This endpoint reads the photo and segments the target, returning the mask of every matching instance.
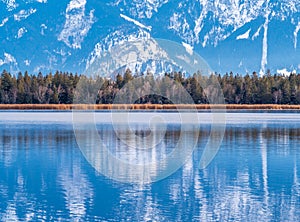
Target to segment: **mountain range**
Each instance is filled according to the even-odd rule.
[[[59,1],[51,0],[0,0],[0,69],[6,69],[13,73],[26,70],[32,73],[43,72],[52,72],[59,70],[83,73],[114,46],[126,41],[143,37],[157,39],[165,39],[173,41],[199,54],[209,65],[213,71],[223,74],[230,71],[243,74],[257,71],[262,75],[269,71],[283,74],[300,71],[300,41],[299,37],[300,25],[300,2],[296,0],[202,0],[128,0],[63,0]]]

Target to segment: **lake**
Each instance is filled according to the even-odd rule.
[[[112,155],[121,161],[126,161],[139,166],[144,162],[156,160],[163,160],[174,150],[182,134],[184,139],[182,152],[187,155],[180,159],[186,161],[183,166],[176,166],[177,157],[173,159],[174,165],[164,162],[149,169],[146,176],[140,174],[139,168],[133,169],[111,164],[94,150],[84,150],[78,144],[79,138],[90,141],[91,131],[78,130],[75,135],[72,123],[72,112],[0,112],[0,220],[11,221],[49,220],[58,221],[216,221],[300,221],[300,170],[299,166],[300,154],[300,115],[296,112],[235,112],[226,114],[226,132],[216,155],[207,167],[202,170],[199,166],[211,129],[209,123],[212,117],[211,113],[198,113],[202,125],[198,128],[189,127],[182,130],[178,121],[177,113],[159,113],[169,120],[164,132],[159,124],[149,127],[146,123],[153,113],[133,113],[130,131],[121,123],[111,124],[110,112],[100,112],[95,114],[95,124],[97,133]],[[143,151],[144,142],[131,139],[133,133],[140,138],[151,138],[155,145]],[[155,178],[165,172],[170,166],[172,170],[164,177],[157,177],[156,182],[149,182],[146,177]],[[196,140],[196,146],[191,150],[184,149]],[[104,163],[107,170],[103,175]]]

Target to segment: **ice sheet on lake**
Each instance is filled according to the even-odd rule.
[[[27,123],[31,124],[36,123],[40,124],[53,123],[72,124],[73,116],[72,112],[34,112],[28,111],[24,112],[20,111],[6,112],[0,112],[0,123],[4,124],[15,123]],[[238,125],[243,126],[251,124],[300,124],[300,113],[226,113],[226,125]],[[162,112],[128,112],[130,123],[137,124],[147,124],[151,120],[159,118],[164,122],[161,123],[176,124],[182,124],[182,115],[188,116],[188,113]],[[126,119],[121,118],[125,113],[121,111],[112,113],[110,112],[94,112],[94,119],[83,119],[83,121],[91,122],[95,120],[95,123],[100,124],[107,124],[112,123],[112,116],[121,123],[127,123]],[[197,114],[200,124],[211,124],[212,122],[213,114],[209,112],[205,113],[202,112]],[[194,119],[185,118],[184,124],[193,124],[198,123]],[[83,117],[86,112],[82,112]],[[195,116],[194,112],[191,116]]]

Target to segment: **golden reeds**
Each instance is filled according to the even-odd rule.
[[[216,104],[215,105],[203,104],[168,104],[160,105],[162,104],[0,104],[0,110],[70,110],[74,109],[87,110],[164,110],[187,109],[185,110],[194,109],[202,110],[217,109],[224,109],[225,107],[229,110],[300,110],[300,105],[288,105],[266,104],[257,104],[253,105],[241,104],[228,104],[224,105]]]

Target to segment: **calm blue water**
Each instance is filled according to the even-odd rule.
[[[286,116],[280,116],[270,121],[239,124],[228,123],[223,142],[217,155],[209,167],[203,170],[199,170],[199,160],[209,132],[209,127],[202,127],[197,147],[193,157],[181,168],[172,175],[160,181],[150,184],[131,184],[118,182],[105,177],[95,170],[86,160],[77,146],[71,122],[50,122],[42,124],[38,122],[2,120],[0,126],[0,220],[11,221],[21,220],[88,221],[207,221],[276,221],[281,220],[300,221],[300,170],[299,166],[300,156],[300,122],[286,121]],[[156,152],[169,152],[174,146],[179,136],[179,129],[174,125],[170,125],[161,145],[166,149],[160,149]],[[97,128],[103,137],[112,144],[118,144],[118,139],[109,124],[98,124]],[[292,114],[296,116],[289,115],[288,119],[296,118],[300,114]],[[131,177],[130,172],[124,171],[124,176]],[[118,153],[118,148],[113,150]]]

